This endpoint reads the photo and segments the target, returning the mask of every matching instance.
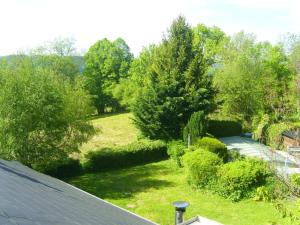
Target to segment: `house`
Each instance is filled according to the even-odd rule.
[[[52,177],[39,173],[15,161],[6,161],[0,159],[0,224],[3,225],[155,225],[155,223],[107,202],[90,194]]]

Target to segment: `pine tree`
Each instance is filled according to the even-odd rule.
[[[182,137],[182,132],[185,125],[193,112],[202,111],[206,114],[214,109],[214,98],[215,92],[212,86],[211,79],[207,72],[209,65],[204,55],[204,50],[193,44],[194,36],[193,31],[182,16],[173,22],[166,37],[162,41],[161,45],[156,48],[149,74],[149,81],[140,92],[133,107],[134,121],[137,126],[145,136],[154,139],[169,139]]]

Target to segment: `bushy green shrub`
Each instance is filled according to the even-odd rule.
[[[234,121],[220,120],[212,120],[208,121],[208,132],[216,137],[222,137],[235,136],[239,136],[242,132],[242,125],[238,122]]]
[[[84,164],[84,168],[88,171],[99,171],[109,169],[121,168],[134,165],[151,162],[167,158],[168,156],[167,151],[167,147],[165,142],[157,140],[158,141],[140,140],[128,145],[111,148],[103,148],[96,151],[92,151],[85,155],[86,161]]]
[[[251,196],[257,187],[264,185],[266,181],[266,179],[270,174],[266,163],[260,160],[252,159],[246,159],[244,160],[232,162],[225,164],[219,169],[218,174],[218,183],[215,188],[218,193],[222,196],[230,199],[233,201],[237,201],[245,197]]]
[[[294,173],[296,174],[292,174],[290,178],[291,180],[292,185],[296,187],[296,188],[300,188],[300,174],[298,173]]]
[[[168,150],[167,149],[168,154],[176,163],[180,168],[182,165],[181,161],[181,157],[184,155],[186,147],[185,143],[182,141],[178,140],[176,141],[172,141],[167,144]]]
[[[66,178],[74,176],[79,175],[83,172],[83,169],[81,164],[79,160],[70,158],[66,160],[52,161],[47,164],[38,164],[33,165],[33,168],[41,172],[57,178]]]
[[[227,162],[228,160],[228,151],[226,145],[217,139],[209,137],[203,137],[205,138],[198,139],[195,143],[194,145],[197,147],[205,149],[218,155],[223,161],[223,162]]]
[[[264,143],[266,142],[267,132],[267,130],[270,125],[270,118],[268,114],[263,115],[263,116],[253,120],[253,123],[257,123],[254,121],[260,121],[256,124],[253,124],[254,130],[252,136],[253,139],[257,141],[259,140],[263,142]]]
[[[190,135],[190,139],[191,143],[195,143],[194,142],[197,138],[202,137],[205,135],[206,131],[206,120],[205,115],[203,111],[198,111],[200,112],[194,112],[191,116],[187,124],[184,129],[183,134],[184,141],[187,142],[188,140],[188,135]]]
[[[279,123],[275,124],[272,124],[267,130],[268,135],[267,140],[267,144],[273,149],[277,150],[281,150],[284,148],[283,144],[283,140],[282,133],[285,131],[290,129],[290,127],[288,124],[284,123]]]
[[[199,149],[194,151],[188,152],[183,156],[183,164],[186,169],[187,173],[187,178],[189,183],[194,186],[200,187],[204,187],[206,186],[212,181],[216,178],[216,174],[218,170],[218,167],[222,164],[222,160],[215,154],[211,152],[201,149]]]

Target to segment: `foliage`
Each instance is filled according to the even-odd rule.
[[[204,137],[202,138],[197,140],[194,145],[199,148],[207,150],[218,155],[223,161],[223,162],[227,162],[229,158],[229,154],[226,145],[217,139],[209,137]]]
[[[56,161],[67,157],[70,153],[78,151],[78,147],[83,143],[88,140],[93,133],[93,127],[86,121],[86,117],[90,112],[90,97],[83,88],[82,80],[79,78],[72,83],[50,70],[34,66],[32,59],[26,57],[11,65],[1,65],[0,74],[0,141],[1,157],[17,160],[29,166],[35,164],[46,163],[52,161]]]
[[[214,85],[219,89],[217,99],[223,103],[220,109],[221,112],[229,117],[243,122],[243,125],[251,124],[253,117],[262,114],[268,114],[275,118],[275,120],[280,120],[286,118],[296,111],[295,85],[295,73],[289,67],[288,59],[281,45],[272,46],[269,42],[257,43],[252,35],[241,32],[232,37],[222,55],[221,65],[216,70],[214,78]]]
[[[120,102],[121,106],[127,109],[127,110],[131,110],[139,94],[139,90],[145,86],[149,82],[151,66],[154,58],[154,54],[156,50],[156,45],[151,45],[148,47],[143,49],[137,58],[133,59],[128,72],[128,77],[120,79],[120,82],[114,86],[112,93],[114,97]]]
[[[257,187],[264,185],[266,181],[266,179],[270,174],[266,163],[260,160],[250,159],[246,159],[244,160],[231,162],[223,165],[218,172],[218,183],[216,187],[216,190],[220,195],[230,199],[233,201],[238,201],[245,197],[249,197]]]
[[[253,139],[257,141],[259,141],[259,139],[262,143],[266,143],[267,134],[267,130],[270,125],[270,118],[268,114],[265,114],[261,117],[256,117],[256,121],[254,117],[253,123],[254,125],[254,130],[252,136]],[[257,119],[258,123],[259,124],[255,124]]]
[[[60,179],[67,178],[80,175],[83,173],[83,169],[81,164],[79,160],[78,159],[74,160],[76,159],[66,158],[68,159],[63,159],[56,161],[41,164],[33,165],[33,168],[38,171]]]
[[[203,150],[204,149],[199,149],[191,152],[187,152],[183,157],[183,163],[187,173],[187,178],[190,184],[195,186],[198,187],[203,187],[207,186],[210,182],[217,178],[216,177],[218,167],[222,164],[222,160],[215,154],[211,152]]]
[[[300,174],[298,173],[294,173],[296,174],[292,174],[290,178],[291,180],[292,185],[293,185],[298,188],[300,188]]]
[[[188,137],[190,137],[191,144],[192,143],[194,143],[197,138],[202,137],[205,135],[206,131],[206,120],[205,115],[203,111],[198,111],[200,112],[194,112],[191,116],[187,124],[184,129],[183,134],[185,142],[189,141],[188,140]]]
[[[183,17],[178,17],[172,24],[161,44],[155,49],[152,63],[147,72],[148,79],[142,89],[140,89],[133,107],[133,112],[137,126],[145,136],[154,139],[176,139],[182,136],[184,126],[190,117],[194,112],[203,111],[205,115],[213,110],[215,107],[214,101],[215,91],[212,86],[211,76],[209,75],[208,71],[213,62],[213,58],[203,53],[210,48],[207,46],[208,40],[219,40],[219,33],[214,36],[214,31],[208,29],[208,34],[201,33],[201,31],[194,33],[191,27],[188,25]]]
[[[278,150],[282,150],[284,146],[283,145],[283,141],[282,132],[283,132],[289,129],[290,127],[289,125],[283,122],[279,123],[270,125],[268,129],[267,130],[268,135],[267,140],[267,144],[273,149]]]
[[[231,162],[238,160],[242,160],[245,159],[245,156],[240,154],[238,150],[236,149],[230,149],[232,150],[228,151],[228,161]]]
[[[183,141],[177,140],[178,141],[174,140],[169,142],[168,142],[167,146],[168,148],[167,153],[168,151],[168,154],[176,163],[179,167],[182,167],[181,157],[185,154],[186,145]]]
[[[112,148],[105,148],[90,152],[85,155],[86,161],[83,167],[88,171],[99,171],[109,169],[113,169],[151,162],[167,158],[167,147],[165,142],[157,140],[157,141],[140,140],[124,146],[120,146]]]
[[[129,48],[123,39],[119,38],[112,42],[105,38],[95,43],[84,56],[85,66],[84,74],[87,78],[88,83],[87,87],[90,92],[94,97],[94,104],[97,109],[99,114],[104,112],[106,107],[111,107],[115,112],[120,110],[119,104],[116,99],[113,98],[112,92],[116,84],[120,82],[121,78],[126,78],[128,75],[128,71],[133,57],[130,52]]]
[[[242,131],[242,127],[240,123],[236,121],[220,120],[209,120],[208,123],[208,133],[209,133],[216,137],[221,137],[236,136],[240,136],[240,135]]]

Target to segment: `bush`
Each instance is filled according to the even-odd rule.
[[[222,160],[215,154],[211,152],[201,149],[199,149],[194,151],[186,153],[183,157],[183,162],[185,169],[186,167],[188,181],[191,185],[199,187],[204,187],[208,185],[211,181],[215,180],[217,171],[218,171],[218,167],[222,164]]]
[[[216,137],[222,137],[235,136],[239,136],[242,132],[242,128],[241,124],[235,121],[219,120],[210,120],[208,123],[208,133],[209,133]]]
[[[184,142],[182,141],[172,141],[167,144],[168,151],[167,149],[168,154],[176,163],[179,167],[182,167],[181,158],[184,155],[186,147]]]
[[[267,144],[273,149],[277,150],[281,150],[284,148],[283,144],[283,140],[282,133],[287,130],[289,130],[290,126],[288,124],[284,123],[276,123],[278,124],[273,124],[269,127],[267,131],[268,135],[267,140]]]
[[[259,121],[257,125],[253,124],[255,128],[253,132],[252,138],[257,141],[262,141],[262,143],[266,143],[267,131],[268,128],[270,124],[270,118],[268,114],[266,114],[259,118],[255,119],[257,120]],[[255,123],[255,120],[254,121],[253,123]]]
[[[206,120],[205,115],[203,111],[199,111],[192,114],[187,124],[184,129],[183,134],[184,134],[183,137],[185,142],[188,142],[188,137],[190,134],[190,139],[191,143],[195,143],[194,142],[197,138],[202,137],[205,135],[206,131]]]
[[[219,169],[218,174],[218,183],[216,187],[216,191],[222,196],[230,199],[233,201],[237,201],[245,197],[250,197],[254,192],[256,188],[265,184],[267,178],[270,174],[266,163],[260,160],[250,159],[244,159],[246,160],[232,162],[225,164]]]
[[[228,156],[229,156],[227,148],[225,144],[218,140],[214,138],[209,137],[205,137],[201,139],[199,139],[196,141],[195,146],[205,149],[218,155],[223,161],[223,162],[227,162],[228,160]]]
[[[296,174],[292,174],[290,178],[291,180],[292,185],[296,187],[296,188],[300,188],[300,174],[298,173],[294,173]]]
[[[87,161],[84,164],[84,168],[88,171],[98,171],[110,169],[121,168],[155,161],[167,158],[168,157],[166,144],[162,141],[155,141],[141,140],[135,142],[128,145],[111,148],[106,148],[100,149],[96,151],[90,152],[85,155]]]
[[[240,154],[238,150],[236,149],[230,149],[232,150],[228,151],[228,161],[232,162],[237,160],[241,160],[245,159],[245,156]]]
[[[77,160],[69,158],[70,159],[51,162],[47,164],[43,164],[35,165],[33,167],[34,169],[46,174],[47,174],[53,177],[60,178],[66,178],[78,175],[80,175],[83,171],[82,165],[81,165],[79,160]]]

